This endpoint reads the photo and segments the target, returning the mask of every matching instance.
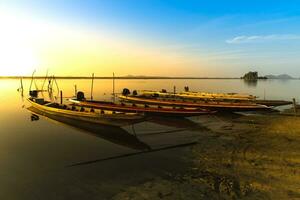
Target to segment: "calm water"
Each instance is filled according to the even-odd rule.
[[[145,147],[158,148],[197,140],[197,136],[206,133],[200,129],[191,128],[199,125],[188,120],[170,119],[157,119],[113,130],[102,128],[91,129],[87,124],[78,128],[78,124],[74,123],[69,125],[43,117],[36,121],[31,121],[31,113],[25,108],[30,107],[26,101],[27,90],[30,84],[29,80],[24,81],[25,97],[21,97],[17,89],[20,85],[20,81],[1,79],[0,83],[1,93],[0,138],[0,199],[103,199],[108,198],[119,192],[126,186],[139,184],[156,176],[163,176],[167,173],[176,173],[186,169],[189,163],[183,158],[186,152],[184,149],[175,149],[139,155],[86,165],[71,167],[66,166],[79,162],[105,158],[130,153],[138,152]],[[182,90],[187,84],[191,90],[198,90],[214,92],[230,92],[251,93],[262,98],[291,100],[294,96],[299,102],[300,92],[300,80],[283,81],[279,80],[260,81],[256,83],[246,83],[241,80],[116,80],[116,91],[120,92],[123,88],[136,89],[148,89],[159,90],[163,88],[172,91],[175,84],[177,91]],[[88,98],[90,94],[90,80],[57,80],[59,87],[65,97],[70,97],[74,95],[74,83],[78,89],[84,91]],[[112,80],[94,80],[94,99],[103,99],[110,100],[112,91]],[[40,87],[43,80],[37,80],[36,84]],[[121,133],[123,137],[114,137]],[[133,137],[134,132],[138,138]]]

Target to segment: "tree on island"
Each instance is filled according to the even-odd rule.
[[[251,81],[255,80],[253,81],[260,79],[267,79],[267,77],[260,77],[258,76],[258,72],[254,71],[256,72],[251,72],[251,71],[247,73],[242,77],[242,79],[250,81]]]

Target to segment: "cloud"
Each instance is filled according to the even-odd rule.
[[[275,34],[271,35],[262,35],[244,36],[238,36],[231,39],[226,40],[226,43],[233,44],[249,43],[253,43],[269,41],[278,41],[295,40],[300,40],[300,35],[286,34]]]

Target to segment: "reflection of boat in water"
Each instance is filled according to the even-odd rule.
[[[54,122],[59,122],[65,125],[66,125],[83,130],[95,136],[109,141],[116,144],[134,149],[141,150],[149,150],[150,148],[147,144],[141,141],[135,136],[129,133],[125,130],[119,127],[97,124],[91,122],[79,120],[54,114],[48,113],[50,112],[45,112],[32,106],[26,109],[28,109],[34,115],[39,115],[44,116],[49,119],[56,121]]]
[[[143,116],[135,113],[117,112],[108,111],[104,110],[92,110],[94,109],[87,110],[83,108],[77,108],[74,106],[70,107],[70,106],[47,101],[41,98],[31,98],[27,99],[33,107],[41,111],[46,114],[50,114],[77,120],[80,121],[84,121],[98,124],[114,126],[121,126],[136,123],[137,121],[141,121],[145,118]]]

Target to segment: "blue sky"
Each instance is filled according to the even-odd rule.
[[[180,59],[181,64],[176,64],[178,75],[215,76],[239,76],[250,70],[258,70],[262,75],[288,73],[296,77],[300,77],[300,1],[262,0],[240,1],[236,0],[220,1],[213,0],[209,1],[167,0],[163,1],[153,0],[136,0],[70,1],[20,1],[9,0],[11,1],[1,1],[0,6],[5,9],[23,13],[34,18],[38,18],[57,23],[78,27],[83,30],[93,31],[101,34],[102,31],[127,41],[127,44],[133,43],[141,48],[150,48],[155,51],[170,55]],[[192,73],[183,72],[186,69]],[[157,71],[154,75],[161,75]],[[141,69],[138,73],[144,73]]]

